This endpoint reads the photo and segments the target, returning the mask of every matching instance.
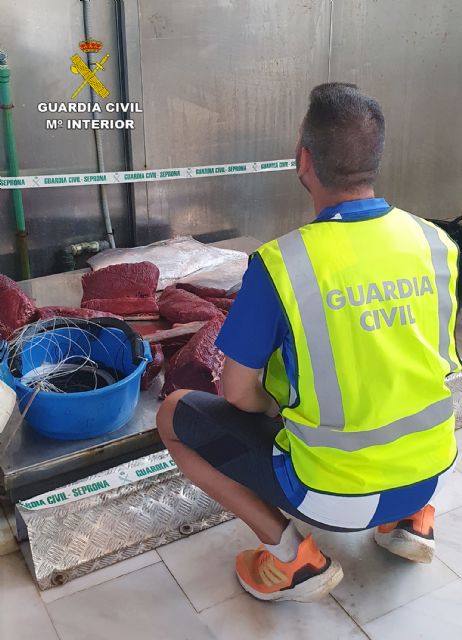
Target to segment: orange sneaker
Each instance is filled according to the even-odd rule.
[[[241,585],[248,593],[261,600],[292,600],[300,602],[313,602],[328,594],[343,579],[343,572],[339,563],[324,556],[310,535],[300,543],[297,556],[293,561],[284,563],[268,551],[264,545],[255,550],[247,550],[240,553],[236,559],[236,574]]]
[[[375,530],[375,542],[392,553],[399,556],[415,562],[430,563],[433,558],[435,545],[434,538],[434,507],[430,505],[426,505],[423,509],[411,516],[398,522],[380,526]]]

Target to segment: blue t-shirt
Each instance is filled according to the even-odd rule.
[[[274,286],[259,255],[255,254],[244,276],[241,289],[216,341],[216,346],[228,357],[249,368],[260,369],[265,367],[272,353],[282,346],[282,354],[288,378],[293,387],[297,387],[295,377],[295,362],[289,326]],[[355,516],[361,520],[359,528],[365,528],[398,519],[413,512],[413,507],[417,510],[429,500],[438,486],[438,476],[407,488],[391,490],[373,496],[345,497],[345,505],[341,502],[342,497],[333,497],[334,501],[330,504],[327,496],[323,496],[305,486],[298,478],[293,467],[290,455],[275,448],[273,459],[274,471],[285,494],[294,506],[314,520],[325,522],[330,518],[332,524],[352,528],[356,526],[353,522]],[[323,210],[312,224],[321,224],[325,221],[344,223],[357,222],[385,215],[392,209],[384,199],[372,198],[341,203]],[[350,500],[355,500],[358,505],[354,506]]]

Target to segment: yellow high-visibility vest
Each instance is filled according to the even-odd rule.
[[[458,268],[458,248],[443,231],[427,221],[395,208],[384,216],[353,223],[330,221],[307,225],[261,247],[258,251],[278,294],[290,327],[296,364],[296,389],[289,383],[280,349],[273,353],[265,371],[264,386],[280,405],[285,427],[277,436],[276,446],[290,454],[296,474],[303,484],[317,491],[346,495],[362,495],[410,485],[435,476],[451,466],[457,454],[451,393],[445,383],[446,375],[461,369],[454,338],[457,308],[456,291]]]

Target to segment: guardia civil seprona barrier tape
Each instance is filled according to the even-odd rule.
[[[295,169],[295,159],[281,160],[252,162],[217,165],[210,165],[195,167],[147,170],[143,171],[115,172],[76,174],[64,174],[33,176],[0,177],[0,189],[8,189],[17,188],[22,189],[33,188],[87,186],[98,184],[115,184],[162,181],[180,179],[200,178],[217,176],[251,174]]]
[[[18,505],[29,511],[39,510],[59,506],[100,494],[125,485],[132,484],[178,468],[170,455],[165,451],[142,458],[136,461],[128,468],[124,465],[72,484],[19,502]]]

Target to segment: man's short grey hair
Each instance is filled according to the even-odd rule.
[[[310,105],[303,123],[301,141],[302,146],[310,151],[315,171],[322,185],[331,191],[351,191],[363,186],[372,185],[377,175],[384,145],[385,131],[385,121],[381,107],[376,100],[363,94],[356,85],[336,82],[323,84],[314,88],[310,95]]]

